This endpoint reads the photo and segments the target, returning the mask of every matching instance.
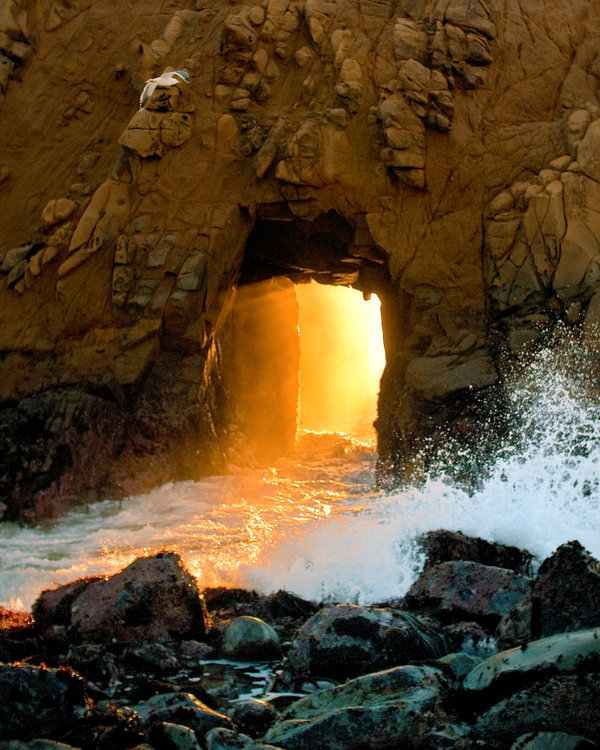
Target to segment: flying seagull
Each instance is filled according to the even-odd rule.
[[[146,81],[145,85],[140,97],[139,109],[142,109],[150,98],[157,87],[164,86],[164,87],[174,85],[182,81],[190,86],[190,77],[187,71],[183,70],[178,70],[172,72],[164,73],[160,76],[156,78],[152,78]]]

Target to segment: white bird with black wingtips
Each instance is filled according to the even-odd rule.
[[[187,71],[183,70],[177,70],[172,72],[164,73],[160,76],[156,78],[152,78],[146,81],[145,85],[140,97],[139,109],[142,109],[151,97],[157,87],[163,86],[165,87],[175,85],[183,81],[190,86],[190,77]]]

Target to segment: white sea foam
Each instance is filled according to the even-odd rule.
[[[384,493],[374,485],[374,450],[345,436],[310,433],[300,437],[297,455],[267,469],[247,469],[197,482],[171,483],[147,494],[119,502],[108,501],[73,510],[62,519],[30,530],[10,524],[0,525],[0,602],[5,606],[29,608],[41,589],[91,573],[111,574],[139,555],[170,548],[180,553],[202,585],[227,584],[253,587],[266,592],[283,588],[308,598],[373,602],[404,595],[423,563],[414,536],[431,529],[446,528],[530,549],[540,561],[564,542],[577,538],[593,555],[600,557],[600,409],[579,369],[563,362],[559,351],[541,354],[525,376],[511,384],[516,431],[474,490],[459,488],[442,473],[410,488]]]
[[[422,562],[413,538],[420,533],[441,527],[528,549],[541,561],[563,543],[576,538],[594,555],[600,558],[600,409],[587,381],[585,356],[567,358],[564,349],[540,353],[526,373],[510,383],[514,433],[475,490],[458,489],[447,477],[430,478],[420,486],[372,497],[369,506],[358,514],[340,514],[312,527],[292,549],[285,544],[267,552],[258,566],[243,571],[248,582],[260,588],[286,587],[307,598],[329,598],[369,603],[403,595],[413,580]]]

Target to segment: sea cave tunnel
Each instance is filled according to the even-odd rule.
[[[269,461],[293,449],[297,428],[344,432],[365,440],[372,440],[380,378],[392,345],[389,317],[389,280],[385,256],[372,244],[356,242],[358,233],[341,214],[331,211],[312,220],[268,218],[259,215],[247,241],[224,347],[224,373],[227,396],[227,416],[234,460],[256,459]]]

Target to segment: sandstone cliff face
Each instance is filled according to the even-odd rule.
[[[498,360],[502,352],[516,353],[560,322],[584,326],[591,341],[600,311],[600,140],[598,0],[517,0],[267,0],[234,4],[221,0],[4,0],[0,7],[0,306],[1,490],[6,518],[29,520],[100,490],[131,492],[152,483],[218,469],[230,418],[226,387],[235,336],[231,326],[237,285],[277,277],[350,285],[381,296],[388,362],[380,396],[378,427],[381,461],[399,473],[422,439],[449,421],[467,435],[499,392]],[[146,80],[177,70],[188,73],[159,81],[140,110],[138,100]],[[289,416],[289,388],[280,408]]]

